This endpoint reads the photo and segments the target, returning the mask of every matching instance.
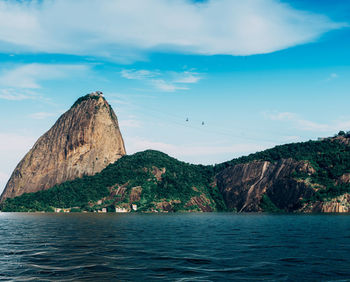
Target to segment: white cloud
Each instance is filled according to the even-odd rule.
[[[118,99],[110,99],[108,100],[110,104],[126,105],[128,105],[131,103],[129,102],[124,100]]]
[[[9,179],[10,175],[6,173],[4,173],[0,171],[0,183],[4,183],[5,182]],[[2,187],[1,184],[0,187]]]
[[[0,86],[5,87],[23,88],[32,89],[36,89],[41,88],[39,81],[42,81],[52,79],[59,79],[64,78],[73,74],[81,74],[86,72],[90,68],[86,65],[52,64],[40,64],[34,63],[32,64],[21,65],[11,69],[3,70],[0,74]]]
[[[30,64],[18,65],[11,68],[3,68],[0,73],[0,99],[16,101],[31,99],[42,99],[42,97],[38,92],[42,86],[41,83],[48,80],[54,80],[80,76],[88,73],[90,69],[90,65],[56,64],[43,64],[34,63]]]
[[[7,89],[0,89],[0,99],[10,100],[13,101],[17,101],[29,99],[36,99],[38,96],[38,94],[34,92],[27,89],[17,89],[9,88]]]
[[[101,56],[118,60],[137,60],[142,58],[142,53],[154,50],[161,51],[170,51],[209,55],[215,54],[238,55],[247,55],[268,53],[313,41],[326,32],[348,25],[334,22],[325,16],[295,9],[279,0],[248,0],[244,1],[222,0],[211,0],[200,3],[195,3],[188,0],[127,0],[88,0],[53,0],[51,1],[0,1],[0,51],[9,53],[28,52],[39,52]]]
[[[272,113],[264,112],[264,116],[272,120],[282,121],[285,120],[290,120],[298,118],[296,117],[298,116],[294,113],[286,112],[277,112]]]
[[[164,72],[144,70],[122,70],[120,73],[123,78],[130,79],[139,80],[144,81],[155,88],[161,91],[168,92],[173,92],[179,90],[185,90],[190,89],[185,84],[191,84],[199,82],[203,78],[197,73],[189,71],[179,72]]]
[[[304,119],[299,115],[295,113],[287,112],[274,112],[272,113],[268,112],[264,112],[263,114],[265,118],[276,121],[290,122],[294,128],[305,131],[326,132],[331,133],[335,133],[341,130],[345,130],[350,128],[350,120],[331,121],[330,123],[320,123]]]
[[[176,84],[172,82],[168,82],[162,79],[154,79],[150,81],[151,85],[153,85],[156,89],[167,92],[173,92],[177,90],[187,90],[188,88],[188,87],[176,85]]]
[[[20,155],[22,155],[23,151],[29,150],[30,149],[33,144],[34,146],[35,137],[29,136],[25,136],[13,133],[0,133],[0,155],[2,156],[6,153],[11,154],[15,152],[21,152]]]
[[[36,137],[17,134],[15,133],[0,133],[0,154],[1,158],[0,167],[0,194],[7,181],[15,167],[24,156],[30,149],[34,144]]]
[[[123,78],[130,79],[134,79],[141,80],[150,78],[156,76],[157,74],[158,73],[147,70],[123,70],[121,71],[121,75]]]
[[[331,73],[327,78],[326,80],[327,82],[335,79],[339,77],[337,73]]]
[[[174,82],[179,83],[196,83],[203,78],[197,73],[188,71],[186,71],[182,73],[175,73]]]
[[[318,123],[304,119],[297,114],[296,113],[286,112],[278,112],[270,113],[267,112],[263,113],[265,117],[271,120],[278,121],[287,121],[292,123],[294,127],[301,130],[312,131],[320,131],[325,132],[330,130],[330,126],[327,124]]]
[[[10,174],[6,173],[0,171],[0,194],[1,194],[3,190],[6,185],[8,180],[9,180],[10,176]]]
[[[31,117],[29,118],[35,119],[42,120],[40,119],[45,119],[49,117],[55,116],[57,115],[56,113],[42,112],[36,112],[38,113],[34,113],[28,116]]]
[[[133,119],[129,119],[125,120],[120,120],[119,122],[119,126],[122,128],[130,127],[134,128],[138,128],[142,126],[141,125],[140,121]]]
[[[220,154],[231,154],[233,159],[238,153],[239,155],[244,154],[255,152],[265,149],[267,147],[260,144],[246,143],[241,143],[229,145],[225,145],[219,144],[215,145],[188,145],[184,146],[166,143],[158,141],[154,141],[143,138],[137,137],[131,137],[127,139],[127,152],[130,154],[148,149],[157,150],[161,151],[170,155],[171,156],[182,159],[193,159],[193,157],[201,157],[201,159],[210,156],[216,157]]]
[[[300,136],[296,136],[290,135],[292,136],[282,136],[281,140],[283,140],[285,142],[298,142],[302,140]]]

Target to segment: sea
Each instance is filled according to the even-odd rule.
[[[199,213],[159,214],[100,214],[74,213],[68,214],[46,213],[0,213],[0,281],[350,281],[350,216],[339,214],[271,214]]]

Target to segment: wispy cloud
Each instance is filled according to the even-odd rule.
[[[90,67],[89,65],[59,64],[43,64],[34,63],[30,64],[19,65],[9,68],[2,69],[0,73],[0,99],[11,100],[16,101],[30,99],[37,99],[41,97],[39,91],[42,87],[42,83],[46,81],[52,80],[65,79],[71,77],[76,77],[88,74]]]
[[[299,136],[295,136],[291,135],[292,136],[282,136],[281,140],[285,142],[298,142],[302,140],[303,139]]]
[[[12,171],[24,155],[33,145],[37,137],[23,135],[15,133],[0,133],[0,154],[2,162],[0,164],[0,194],[2,189],[5,185]]]
[[[339,77],[340,76],[336,73],[331,73],[326,79],[327,82],[335,79]]]
[[[174,76],[174,82],[177,83],[183,83],[187,84],[200,82],[198,81],[202,79],[202,77],[199,73],[187,71],[185,71],[181,73],[175,73]]]
[[[156,76],[160,74],[157,72],[146,70],[123,70],[121,71],[121,75],[123,78],[130,79],[135,79],[139,80],[148,79]]]
[[[15,101],[18,101],[30,99],[35,99],[39,97],[39,96],[36,92],[26,89],[18,89],[9,88],[5,89],[0,89],[0,99]]]
[[[31,117],[29,118],[40,120],[48,118],[48,117],[57,116],[57,114],[56,113],[44,112],[36,112],[38,113],[34,113],[28,116]]]
[[[199,82],[202,78],[200,74],[195,72],[190,71],[176,72],[171,71],[165,72],[145,70],[122,70],[120,73],[123,78],[130,79],[140,80],[144,81],[156,89],[166,92],[173,92],[179,90],[185,90],[189,89],[187,85],[192,84]]]
[[[135,119],[126,119],[124,120],[120,120],[119,123],[120,127],[123,128],[137,128],[141,127],[141,122]]]
[[[275,121],[289,122],[294,128],[305,131],[326,132],[335,133],[340,130],[345,130],[350,127],[350,120],[332,121],[328,123],[320,123],[305,119],[299,115],[295,113],[287,112],[264,112],[263,114],[265,118]]]
[[[238,154],[245,154],[254,152],[266,149],[266,147],[260,144],[246,143],[240,143],[228,145],[217,144],[209,145],[188,145],[184,146],[166,143],[159,141],[155,141],[143,138],[137,137],[127,138],[127,142],[128,146],[127,149],[129,153],[133,153],[149,149],[158,150],[166,153],[170,155],[181,159],[186,158],[190,158],[196,156],[215,156],[219,154],[232,154],[232,158]]]
[[[9,173],[5,173],[0,171],[0,193],[1,195],[2,191],[4,188],[6,184],[10,177],[10,174]]]
[[[36,89],[41,88],[40,81],[65,78],[72,75],[86,73],[90,68],[86,65],[81,65],[59,64],[40,64],[35,63],[31,64],[22,65],[9,69],[3,70],[0,74],[0,85],[4,87],[11,87],[32,89]]]
[[[198,3],[186,0],[127,0],[92,0],[88,1],[54,0],[50,1],[0,1],[0,51],[9,53],[28,52],[37,52],[101,56],[115,60],[137,60],[142,58],[142,53],[156,50],[207,55],[219,54],[232,55],[247,55],[268,53],[313,41],[326,32],[347,26],[347,24],[334,22],[325,16],[305,11],[298,10],[278,0],[251,0],[247,1],[211,0]]]
[[[187,90],[188,88],[189,87],[183,86],[181,86],[173,82],[168,82],[162,79],[152,79],[150,82],[156,89],[167,92],[173,92],[177,90]]]

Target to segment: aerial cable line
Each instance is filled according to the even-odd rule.
[[[270,143],[276,144],[278,143],[274,140],[261,138],[253,138],[248,136],[244,133],[240,134],[239,135],[232,132],[226,131],[227,132],[222,131],[222,128],[219,128],[220,130],[210,128],[209,126],[206,126],[204,132],[202,127],[196,127],[194,124],[182,123],[178,121],[170,120],[168,120],[165,122],[174,124],[190,129],[196,129],[196,130],[201,132],[202,133],[207,133],[218,134],[220,135],[229,137],[233,139],[239,139],[244,141],[249,140],[256,142],[257,141],[262,141]],[[156,119],[159,119],[159,116],[154,115],[148,113],[147,116],[151,116]]]
[[[232,132],[227,132],[219,131],[214,129],[214,130],[206,126],[206,130],[203,131],[202,125],[201,127],[196,127],[195,125],[181,122],[172,120],[167,120],[166,123],[171,123],[183,127],[190,129],[196,129],[196,130],[201,132],[202,133],[207,133],[220,135],[232,138],[233,139],[239,139],[244,141],[248,140],[256,142],[258,141],[262,141],[270,143],[273,143],[273,145],[278,144],[275,140],[266,139],[262,138],[255,138],[249,137],[244,134],[236,135],[238,134],[232,134]],[[160,119],[158,118],[160,117],[152,114],[147,114],[147,117],[151,116],[152,117],[156,119]]]
[[[163,112],[158,109],[154,109],[154,108],[148,106],[147,108],[140,108],[139,112],[146,114],[149,114],[146,112],[151,112],[152,114],[156,113],[164,116],[177,118],[179,120],[184,120],[184,116],[182,115],[178,115],[171,113],[167,112]],[[187,117],[186,120],[189,124],[193,124],[193,122],[200,124],[204,121],[202,120]],[[276,134],[281,137],[281,134],[286,135],[290,134],[286,132],[284,134],[280,131],[278,131],[268,130],[269,133]],[[227,132],[225,133],[227,134],[236,134],[230,129],[217,127],[215,127]],[[255,132],[260,131],[264,133],[268,131],[261,128],[255,128],[254,130]],[[246,128],[240,128],[236,126],[235,126],[234,130],[237,131],[237,129],[239,129],[246,132]],[[263,140],[261,139],[259,138],[259,140]],[[272,143],[276,143],[275,141]],[[155,117],[158,118],[160,117]]]

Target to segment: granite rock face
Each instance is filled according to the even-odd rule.
[[[87,175],[93,175],[126,154],[123,139],[119,129],[117,118],[113,110],[108,103],[103,97],[100,92],[95,92],[78,99],[76,103],[65,113],[59,118],[52,128],[39,138],[33,147],[18,164],[11,176],[1,196],[0,201],[18,196],[24,193],[30,193],[48,189],[57,184]]]
[[[239,212],[254,212],[261,211],[260,204],[263,195],[266,194],[275,206],[286,211],[292,211],[300,208],[300,199],[304,197],[309,197],[314,192],[312,188],[302,181],[293,178],[293,172],[305,172],[310,174],[315,173],[313,169],[307,162],[301,161],[296,161],[292,159],[282,159],[273,163],[266,161],[257,161],[241,164],[226,168],[216,176],[216,182],[219,189],[222,194],[227,207],[231,210],[235,210]]]
[[[306,205],[301,209],[300,210],[301,212],[310,213],[322,213],[320,212],[329,213],[349,213],[350,211],[350,196],[349,192],[339,196],[325,201],[317,201]]]

